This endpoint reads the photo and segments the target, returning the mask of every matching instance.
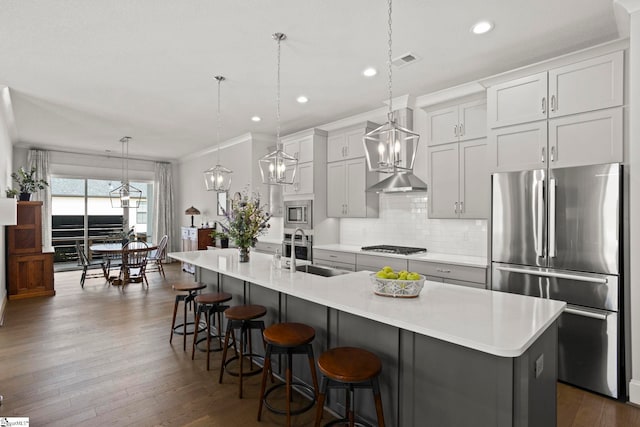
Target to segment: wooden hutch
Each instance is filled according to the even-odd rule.
[[[42,201],[19,201],[17,207],[17,225],[7,227],[7,295],[9,300],[41,296],[55,296],[54,284],[53,263],[54,252],[42,252],[42,226],[41,217]]]

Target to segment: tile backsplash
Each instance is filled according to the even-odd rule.
[[[383,244],[409,246],[426,247],[428,252],[477,256],[487,256],[487,220],[433,219],[428,219],[428,196],[424,193],[412,193],[408,194],[380,194],[380,218],[364,219],[347,218],[340,221],[340,243],[348,245],[368,245]]]

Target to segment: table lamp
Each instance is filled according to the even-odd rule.
[[[194,215],[200,215],[200,211],[194,207],[192,206],[185,211],[186,216],[187,215],[191,215],[191,227],[195,227],[194,224]]]
[[[17,204],[15,198],[0,198],[0,225],[17,225]]]

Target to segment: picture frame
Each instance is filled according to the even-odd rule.
[[[224,192],[218,192],[217,195],[217,215],[219,216],[223,216],[228,209],[228,195],[226,191]]]

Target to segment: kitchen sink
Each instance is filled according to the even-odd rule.
[[[328,267],[310,264],[306,264],[304,265],[300,265],[296,267],[296,270],[302,272],[317,275],[324,277],[331,277],[350,273],[349,271],[341,270]]]

